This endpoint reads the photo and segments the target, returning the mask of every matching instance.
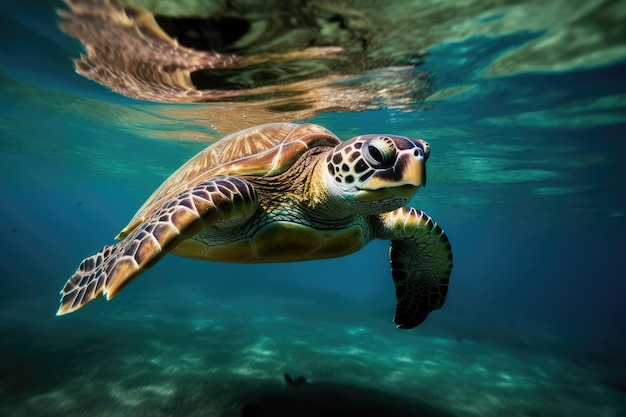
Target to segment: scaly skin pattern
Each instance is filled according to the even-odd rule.
[[[453,266],[451,246],[445,233],[426,213],[412,208],[403,208],[379,215],[378,238],[391,240],[390,256],[393,280],[396,288],[397,305],[394,320],[398,328],[406,329],[415,327],[424,321],[430,312],[443,306],[448,289],[449,280]]]
[[[61,315],[77,310],[90,301],[102,295],[110,299],[132,280],[183,241],[197,234],[199,230],[237,217],[248,218],[257,208],[258,198],[254,189],[242,178],[217,177],[185,191],[166,203],[135,229],[123,240],[112,246],[105,246],[100,252],[83,260],[78,269],[68,281],[61,292],[61,304],[56,315]]]
[[[196,235],[184,241],[173,250],[173,254],[202,260],[243,263],[291,262],[344,256],[359,250],[371,239],[369,223],[362,214],[341,212],[339,199],[327,193],[322,181],[315,180],[323,177],[325,150],[319,146],[306,152],[289,171],[275,177],[245,177],[246,181],[254,187],[258,196],[258,206],[256,212],[248,219],[236,222],[222,222],[214,227],[201,229]]]

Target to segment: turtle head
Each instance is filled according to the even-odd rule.
[[[426,182],[425,163],[429,156],[430,148],[427,142],[423,140],[391,135],[366,135],[356,137],[337,146],[327,157],[326,162],[327,182],[336,194],[341,194],[344,198],[358,203],[384,201],[386,206],[402,206],[415,194],[420,186],[424,186]]]

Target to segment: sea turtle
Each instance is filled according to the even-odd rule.
[[[451,247],[443,230],[425,213],[405,205],[425,182],[425,164],[430,152],[429,144],[423,140],[391,135],[365,135],[343,142],[325,128],[312,124],[273,123],[257,126],[230,135],[201,151],[171,175],[147,200],[116,238],[120,241],[85,259],[63,288],[58,316],[75,311],[102,294],[110,299],[132,280],[154,264],[167,253],[204,260],[251,263],[301,261],[343,256],[357,251],[375,238],[391,240],[390,258],[397,303],[394,321],[399,328],[412,328],[421,323],[432,310],[440,308],[445,301],[452,265]]]

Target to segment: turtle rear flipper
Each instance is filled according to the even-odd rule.
[[[104,294],[109,300],[145,270],[153,265],[185,239],[194,235],[201,229],[238,216],[245,220],[254,213],[258,204],[258,199],[255,191],[249,183],[239,178],[218,177],[198,184],[166,202],[121,241],[112,246],[105,246],[100,252],[83,260],[75,273],[67,282],[61,292],[61,304],[56,315],[62,315],[79,309],[90,301]]]
[[[393,280],[396,288],[397,305],[394,318],[394,322],[398,328],[407,329],[415,327],[423,322],[431,311],[441,308],[444,304],[448,289],[449,280],[453,264],[451,246],[445,233],[428,215],[421,211],[413,208],[402,208],[380,215],[381,227],[379,237],[392,240],[390,251],[390,256]]]

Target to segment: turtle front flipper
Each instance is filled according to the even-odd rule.
[[[447,237],[442,229],[424,212],[411,208],[402,208],[379,215],[380,227],[377,237],[392,240],[390,252],[392,275],[396,289],[397,304],[394,321],[398,328],[407,329],[415,327],[423,322],[431,311],[438,309],[443,306],[448,289],[449,280],[453,264],[451,247]]]
[[[199,230],[221,222],[239,217],[243,220],[248,219],[255,211],[258,205],[258,198],[254,189],[248,182],[239,178],[225,177],[217,177],[196,185],[166,202],[117,244],[105,247],[98,253],[83,260],[76,272],[67,282],[61,292],[62,297],[57,315],[61,315],[75,311],[90,301],[104,294],[109,300],[132,280],[154,264],[184,240],[196,234]]]

